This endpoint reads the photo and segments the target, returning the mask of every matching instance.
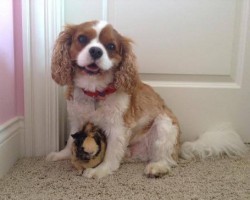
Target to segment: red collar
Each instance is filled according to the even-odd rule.
[[[116,92],[116,89],[113,84],[109,84],[107,88],[105,88],[102,92],[98,91],[98,90],[94,92],[88,91],[84,89],[81,90],[84,92],[85,96],[86,95],[99,100],[105,99],[106,96],[115,92]]]

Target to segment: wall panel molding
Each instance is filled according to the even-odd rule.
[[[60,111],[59,113],[60,101],[59,97],[62,92],[56,84],[51,80],[50,62],[54,41],[61,30],[64,23],[64,1],[60,0],[51,1],[49,0],[34,1],[28,0],[22,0],[23,31],[24,67],[25,118],[24,151],[24,156],[31,156],[44,155],[48,153],[59,149]]]
[[[11,119],[0,126],[0,174],[0,178],[8,171],[21,156],[23,156],[23,143],[22,139],[24,128],[24,122],[23,117],[16,117],[12,119]]]
[[[225,2],[228,7],[228,11],[232,11],[235,13],[231,16],[226,11],[223,15],[218,15],[222,17],[229,15],[230,17],[230,23],[232,27],[232,33],[233,35],[229,42],[223,41],[226,45],[231,43],[232,49],[231,55],[225,57],[228,63],[227,68],[229,72],[218,72],[218,74],[212,70],[210,75],[209,70],[210,66],[203,72],[198,70],[194,73],[185,72],[185,70],[182,70],[177,73],[165,73],[167,72],[158,73],[159,69],[154,70],[150,69],[143,69],[147,63],[141,62],[140,64],[140,60],[143,56],[138,53],[139,67],[142,78],[151,85],[157,87],[181,87],[220,88],[240,88],[242,81],[245,56],[247,27],[249,12],[249,0],[233,0]],[[140,27],[140,23],[135,24],[133,21],[130,27],[128,24],[132,18],[126,19],[121,10],[128,7],[137,13],[138,7],[132,8],[130,4],[132,2],[109,0],[107,12],[108,20],[110,22],[116,27],[124,33],[129,33],[131,38],[135,39],[139,37],[139,45],[135,40],[135,49],[139,49],[145,54],[143,54],[146,59],[151,58],[150,60],[156,59],[157,55],[148,55],[145,44],[146,39],[143,44],[140,38],[146,37],[147,32],[144,34],[142,28],[138,37],[138,27]],[[207,1],[207,5],[213,5],[213,8],[219,9],[223,9],[222,2],[220,6],[210,1]],[[156,69],[158,65],[162,68],[169,66],[157,61]],[[200,76],[199,81],[193,81],[193,76]],[[220,68],[220,63],[216,62],[212,67]],[[199,5],[199,1],[195,2],[193,0],[191,5],[195,6]],[[149,22],[145,22],[141,21],[141,23],[147,27]],[[159,81],[158,78],[154,78],[160,75],[164,80]],[[175,22],[175,18],[168,20],[168,23]],[[140,20],[140,14],[138,15],[139,19],[136,18],[137,14],[133,15],[136,20]],[[202,61],[196,68],[202,68]],[[186,76],[186,81],[182,81],[182,76]],[[165,4],[169,6],[173,5],[174,2]],[[217,30],[209,30],[214,34]],[[185,2],[180,1],[180,7],[183,2],[186,6]],[[156,6],[152,6],[152,10],[156,9]],[[139,8],[141,9],[145,9],[144,5]],[[155,25],[151,24],[149,25],[155,28]],[[186,58],[181,56],[180,58],[185,60]],[[158,24],[161,19],[160,19],[156,20]],[[143,11],[144,14],[150,11]],[[181,68],[186,68],[183,64]],[[211,77],[209,81],[207,77]],[[181,28],[178,32],[179,33],[181,32]],[[133,28],[135,32],[131,31]],[[215,21],[211,21],[212,24]],[[227,81],[224,81],[226,77]],[[204,23],[207,24],[206,20]]]
[[[242,6],[241,9],[240,23],[239,28],[239,33],[236,44],[237,45],[236,48],[237,49],[236,54],[236,68],[233,68],[231,74],[231,75],[234,79],[236,84],[237,84],[240,86],[242,85],[244,68],[245,64],[246,45],[247,43],[247,35],[249,19],[250,11],[250,1],[248,0],[243,0]]]

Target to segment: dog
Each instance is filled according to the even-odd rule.
[[[72,136],[74,140],[72,147],[72,152],[71,161],[72,163],[78,171],[79,171],[81,175],[85,169],[88,168],[94,168],[98,166],[103,160],[105,155],[106,147],[107,146],[106,137],[103,131],[91,123],[87,123],[83,128],[82,130],[70,136]]]
[[[105,157],[102,163],[95,168],[89,168],[84,171],[84,176],[91,178],[100,178],[108,175],[118,170],[121,162],[125,155],[131,158],[138,158],[147,162],[144,172],[147,177],[160,177],[168,173],[171,168],[176,165],[180,154],[190,158],[207,149],[201,147],[198,153],[195,148],[195,144],[190,142],[184,145],[184,149],[180,151],[180,127],[177,119],[173,112],[168,108],[163,100],[151,87],[140,80],[137,68],[136,57],[133,52],[132,47],[132,40],[122,35],[109,24],[104,21],[91,21],[76,25],[67,25],[60,34],[55,44],[52,59],[52,78],[60,85],[67,85],[69,89],[67,93],[67,108],[71,129],[70,134],[73,134],[81,129],[85,123],[89,121],[104,130],[107,140],[107,147]],[[69,137],[66,147],[59,152],[52,152],[47,156],[47,160],[53,161],[70,158],[73,138]],[[241,141],[241,146],[234,152],[239,155],[244,149]],[[231,135],[222,139],[222,143],[225,144],[228,138],[233,138],[235,137]],[[232,145],[225,146],[232,149]],[[218,150],[220,154],[224,150]]]

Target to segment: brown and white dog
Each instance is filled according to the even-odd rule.
[[[61,32],[56,42],[52,59],[52,77],[59,85],[69,85],[67,105],[68,114],[71,127],[70,133],[73,134],[81,129],[86,122],[90,121],[105,131],[107,138],[107,148],[104,161],[97,168],[86,169],[84,173],[85,177],[103,177],[117,170],[125,154],[132,158],[138,158],[148,162],[144,172],[148,177],[158,177],[167,173],[172,167],[176,165],[180,149],[180,128],[177,119],[157,93],[149,86],[143,83],[139,78],[137,69],[135,56],[132,50],[131,44],[131,40],[123,36],[119,33],[109,24],[103,21],[93,21],[75,25],[66,26],[64,31]],[[59,152],[52,152],[46,158],[53,161],[63,159],[69,159],[71,155],[71,148],[73,141],[72,137],[69,137],[66,148]],[[187,143],[183,154],[192,157],[193,144]]]

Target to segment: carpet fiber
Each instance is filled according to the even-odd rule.
[[[158,179],[149,179],[142,175],[145,163],[123,163],[118,171],[112,175],[99,180],[89,179],[78,175],[71,165],[69,161],[50,162],[46,162],[44,157],[30,158],[26,158],[19,160],[6,176],[0,179],[0,199],[33,200],[40,200],[44,199],[57,200],[73,200],[78,199],[95,200],[130,199],[128,200],[155,199],[206,200],[206,199],[229,200],[250,200],[250,152],[246,157],[239,159],[225,158],[212,160],[187,162],[181,159],[178,166],[171,171],[170,174]]]

